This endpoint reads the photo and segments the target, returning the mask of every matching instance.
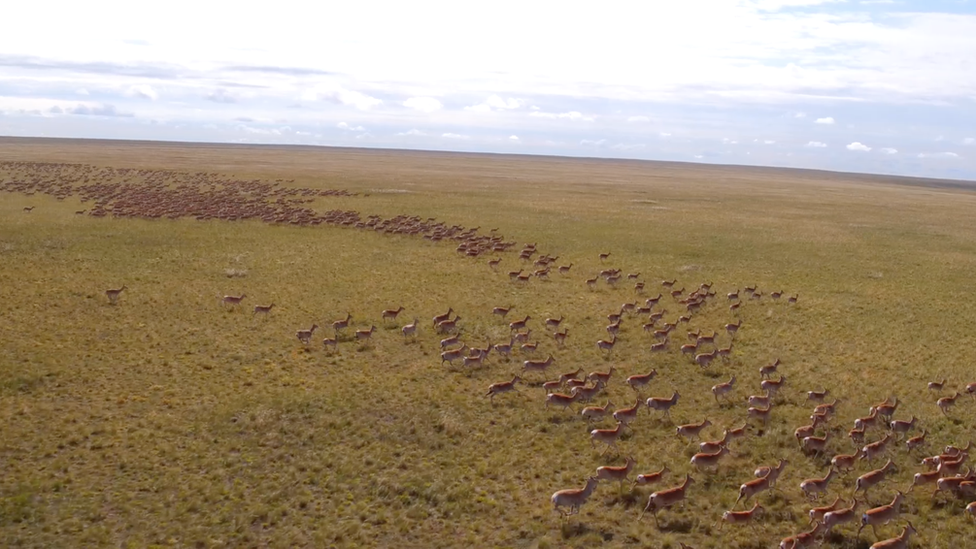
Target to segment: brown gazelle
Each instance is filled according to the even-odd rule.
[[[781,374],[779,380],[773,380],[769,379],[763,380],[760,384],[761,388],[766,391],[772,396],[775,396],[778,392],[785,384],[786,380],[785,376]]]
[[[925,445],[925,441],[927,434],[927,430],[924,428],[922,434],[918,436],[910,438],[906,441],[906,445],[909,453],[921,448],[921,447]]]
[[[598,442],[605,444],[607,446],[601,454],[605,454],[612,446],[616,450],[616,442],[623,431],[624,424],[619,421],[614,429],[595,429],[590,432],[590,438],[591,446],[595,447],[595,443]]]
[[[355,335],[357,340],[370,340],[376,328],[375,325],[371,325],[370,329],[366,330],[356,330]]]
[[[828,389],[825,389],[821,391],[812,390],[807,392],[807,397],[809,401],[819,402],[823,402],[830,393]]]
[[[884,481],[889,473],[894,469],[894,463],[889,459],[883,467],[879,469],[871,471],[861,476],[856,480],[855,485],[854,496],[860,491],[863,491],[867,500],[869,489],[874,486]]]
[[[608,354],[611,353],[616,342],[616,335],[614,335],[610,341],[604,340],[598,340],[597,343],[598,348],[602,350],[607,352]]]
[[[838,509],[838,506],[841,502],[841,497],[837,496],[832,504],[825,506],[812,508],[808,513],[810,520],[809,524],[813,524],[816,522],[822,522],[824,515],[827,513]]]
[[[723,438],[717,440],[700,442],[699,447],[699,452],[711,454],[717,452],[722,448],[728,446],[733,438],[733,433],[728,429],[723,430]]]
[[[590,406],[583,408],[581,415],[586,419],[588,423],[595,420],[600,420],[610,414],[610,409],[613,404],[608,398],[606,405],[602,406]]]
[[[634,390],[640,394],[641,388],[647,385],[657,376],[657,369],[653,369],[648,373],[629,376],[626,380],[626,383]]]
[[[661,482],[666,474],[670,472],[669,468],[665,464],[660,471],[637,475],[633,485],[649,485]]]
[[[663,416],[671,420],[670,411],[671,408],[676,405],[680,396],[677,390],[675,388],[671,397],[670,398],[658,397],[651,397],[646,400],[647,407],[652,410],[662,411],[664,412]]]
[[[700,434],[706,427],[713,425],[706,417],[702,422],[694,424],[689,424],[681,425],[676,428],[676,434],[693,440],[700,438]]]
[[[613,414],[613,418],[617,421],[627,426],[636,419],[641,402],[639,398],[637,398],[633,406],[628,408],[623,408],[616,410]]]
[[[545,403],[545,409],[548,409],[550,405],[561,407],[572,411],[572,404],[580,400],[579,393],[574,391],[571,396],[560,393],[551,393],[546,396]]]
[[[608,481],[614,481],[619,482],[621,487],[628,479],[630,473],[636,464],[636,462],[633,457],[627,456],[624,466],[602,466],[597,468],[596,473],[596,477],[601,480]]]
[[[418,320],[417,318],[414,318],[412,323],[406,325],[402,327],[401,332],[405,338],[409,336],[415,336],[417,332]]]
[[[730,510],[724,512],[719,523],[719,528],[720,530],[723,523],[736,524],[747,524],[753,522],[755,516],[764,513],[764,509],[756,502],[753,507],[753,508],[747,511],[734,511]]]
[[[720,396],[724,397],[728,400],[727,394],[733,390],[736,380],[736,376],[733,374],[728,382],[718,384],[713,386],[711,390],[714,396],[717,404],[719,401]]]
[[[729,323],[724,326],[726,330],[730,336],[730,337],[734,338],[742,324],[741,318],[736,324]]]
[[[957,390],[954,395],[945,397],[938,399],[937,404],[940,409],[944,415],[948,417],[948,412],[955,403],[960,394]]]
[[[337,338],[324,338],[322,342],[325,350],[331,348],[333,352],[337,349],[338,343]]]
[[[904,498],[904,494],[898,490],[891,503],[870,509],[864,512],[861,517],[861,523],[856,535],[859,537],[861,530],[866,526],[871,526],[875,537],[877,537],[876,525],[885,525],[899,516],[901,504]]]
[[[551,354],[544,360],[527,360],[523,362],[523,371],[528,372],[539,371],[544,373],[554,362],[554,358]]]
[[[240,304],[246,297],[246,294],[242,293],[241,295],[237,296],[227,295],[223,296],[222,301],[223,304],[232,306]]]
[[[940,392],[942,391],[948,379],[944,378],[940,381],[934,381],[927,384],[928,389],[933,391]]]
[[[762,420],[763,424],[767,426],[771,413],[771,404],[765,408],[751,407],[747,409],[747,415],[751,418],[756,418]]]
[[[514,391],[515,392],[519,392],[515,385],[516,383],[521,381],[521,378],[516,374],[511,381],[495,383],[489,386],[486,396],[489,396],[492,404],[494,396]]]
[[[402,305],[395,309],[387,309],[382,312],[382,319],[385,321],[389,320],[391,321],[395,321],[400,312],[401,312],[405,309]]]
[[[603,372],[595,371],[591,373],[586,378],[593,382],[600,381],[605,385],[609,383],[610,378],[615,370],[615,366],[611,366],[611,367],[607,372]]]
[[[551,497],[551,501],[554,506],[554,510],[558,511],[562,516],[566,516],[578,513],[582,505],[586,502],[597,486],[599,480],[595,477],[589,477],[585,485],[582,489],[570,489],[557,491]],[[569,513],[565,513],[560,509],[563,507],[569,507]]]
[[[909,421],[901,420],[892,420],[889,425],[891,431],[897,435],[906,433],[913,429],[915,425],[917,418],[913,415]]]
[[[690,463],[700,471],[704,468],[712,468],[716,470],[718,469],[720,459],[725,455],[729,453],[728,447],[722,446],[715,452],[711,453],[701,452],[697,453],[691,458]]]
[[[855,497],[850,507],[837,509],[828,512],[824,514],[823,521],[824,526],[823,539],[825,539],[833,527],[841,524],[855,521],[858,517],[856,511],[859,503]]]
[[[439,322],[436,326],[436,332],[440,334],[446,334],[455,332],[459,329],[457,323],[463,318],[457,315],[454,319],[450,319]]]
[[[503,320],[514,306],[510,306],[508,307],[494,307],[492,313],[494,315],[502,316]]]
[[[753,496],[759,493],[767,490],[775,486],[776,481],[789,463],[787,459],[781,459],[777,466],[761,468],[765,470],[764,476],[749,481],[741,485],[739,491],[739,496],[733,506],[733,510],[740,500],[747,502]]]
[[[509,326],[511,331],[519,331],[526,328],[527,322],[531,320],[531,316],[527,315],[521,320],[515,321],[510,323]]]
[[[122,292],[128,288],[125,284],[119,288],[106,290],[105,294],[111,304],[117,303],[119,297]]]
[[[809,499],[818,499],[821,495],[826,493],[829,483],[838,472],[832,467],[824,477],[820,478],[813,478],[805,480],[800,483],[800,489]]]
[[[267,306],[255,305],[253,311],[252,315],[258,314],[267,315],[272,309],[276,304],[272,303]]]
[[[568,328],[564,328],[562,331],[553,333],[553,337],[557,344],[561,347],[565,345],[565,342],[568,336]]]
[[[869,463],[873,461],[874,458],[886,452],[887,448],[887,445],[891,438],[891,434],[886,434],[883,438],[875,442],[865,445],[862,449],[862,455]]]
[[[771,378],[772,374],[777,372],[778,367],[780,364],[780,359],[778,358],[771,363],[760,368],[760,373],[761,379],[766,379]]]
[[[662,509],[669,507],[685,499],[686,494],[688,487],[695,481],[690,475],[686,475],[684,482],[679,486],[652,493],[649,497],[648,502],[638,519],[640,521],[646,512],[651,511],[654,517],[656,525],[659,525],[657,512]]]
[[[907,549],[909,546],[909,539],[911,534],[918,533],[910,521],[907,524],[900,535],[896,537],[878,542],[871,546],[870,549]]]
[[[799,533],[782,539],[778,549],[800,549],[813,546],[817,541],[817,539],[823,529],[823,523],[818,520],[810,523],[812,527],[809,531]]]
[[[557,319],[555,318],[547,318],[545,321],[546,328],[553,331],[557,330],[563,319],[563,316],[559,316],[561,317]]]
[[[344,329],[348,327],[349,323],[351,320],[351,314],[347,312],[347,317],[344,319],[337,320],[332,323],[333,330],[337,337],[339,332]]]
[[[860,449],[853,454],[839,454],[833,457],[831,461],[831,464],[834,468],[848,472],[854,468],[858,459],[860,458]]]
[[[453,308],[448,307],[449,309],[446,313],[434,316],[432,320],[432,325],[436,327],[439,323],[444,321],[450,318],[453,313]],[[347,321],[349,320],[347,317]]]
[[[317,325],[313,324],[311,328],[307,330],[299,330],[296,332],[296,336],[299,340],[299,341],[308,346],[311,340],[312,336],[314,332],[318,327]]]

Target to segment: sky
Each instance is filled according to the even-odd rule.
[[[320,145],[559,155],[775,166],[976,180],[976,0],[723,0],[570,2],[541,0],[445,1],[277,1],[260,3],[210,0],[154,2],[33,0],[4,6],[4,28],[0,35],[0,135]]]

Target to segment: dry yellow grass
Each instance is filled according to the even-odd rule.
[[[831,455],[852,450],[845,433],[871,404],[895,394],[902,402],[896,417],[917,416],[928,431],[930,453],[973,436],[976,404],[962,396],[949,418],[943,417],[925,383],[945,376],[956,389],[976,380],[969,358],[976,307],[968,292],[976,261],[976,193],[934,182],[798,171],[658,163],[415,152],[0,139],[0,159],[221,173],[234,178],[295,179],[294,186],[351,190],[360,196],[315,198],[315,210],[358,210],[363,216],[408,214],[501,233],[574,265],[570,273],[515,286],[504,273],[522,267],[514,251],[503,253],[498,272],[454,252],[454,244],[345,228],[273,226],[257,222],[93,218],[75,215],[77,199],[0,194],[0,322],[0,546],[357,546],[678,547],[768,547],[804,527],[808,507],[797,484],[825,473]],[[518,393],[485,398],[488,384],[508,380],[526,358],[517,352],[474,371],[442,365],[430,318],[452,307],[462,318],[462,338],[472,346],[507,341],[510,329],[490,309],[515,304],[509,320],[529,314],[541,357],[556,356],[548,377],[581,367],[587,372],[617,367],[606,395],[619,407],[635,402],[625,377],[658,369],[643,397],[682,393],[672,414],[678,424],[710,419],[707,440],[745,421],[745,395],[759,393],[758,367],[779,356],[788,383],[762,436],[738,441],[716,473],[696,473],[688,461],[697,449],[645,408],[619,442],[619,454],[591,448],[584,418],[559,409],[543,410],[542,374],[530,374]],[[608,266],[640,274],[651,297],[672,277],[689,290],[711,280],[720,297],[678,330],[668,353],[651,353],[642,320],[628,315],[610,358],[596,348],[610,313],[637,297],[631,280],[589,291],[582,281]],[[683,506],[660,512],[661,532],[650,519],[636,520],[652,489],[602,483],[578,516],[562,521],[548,500],[553,491],[580,486],[600,465],[621,465],[629,454],[637,460],[635,474],[670,466],[669,487],[690,471],[696,479]],[[750,284],[801,295],[798,303],[744,300],[732,358],[703,372],[677,351],[687,329],[718,330],[723,347],[730,315],[723,294]],[[915,490],[902,512],[918,529],[919,547],[976,546],[961,501]],[[713,526],[755,468],[782,457],[790,460],[776,491],[757,497],[767,512],[755,529]],[[804,391],[825,388],[843,400],[832,423],[828,457],[801,455],[792,434],[811,414]],[[891,452],[898,467],[893,480],[871,492],[872,503],[887,502],[920,468],[900,444]],[[351,341],[351,329],[335,351],[321,348],[331,323],[351,312],[354,329],[379,328],[370,343]],[[563,316],[570,335],[564,348],[544,336],[543,318]],[[732,404],[717,405],[709,388],[737,374]],[[838,527],[826,546],[851,546],[857,525]],[[294,335],[314,322],[323,327],[306,351]],[[833,480],[827,498],[853,492],[853,475]],[[417,341],[406,343],[398,328],[418,316]],[[222,307],[219,296],[248,294],[240,308]],[[117,306],[109,305],[103,290],[127,284]],[[396,323],[381,321],[381,310],[405,306]],[[267,316],[250,314],[254,304],[277,304]],[[901,521],[878,530],[884,537],[898,534]],[[668,321],[682,312],[667,295]],[[876,541],[866,529],[860,545]]]

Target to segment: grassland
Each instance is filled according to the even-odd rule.
[[[78,200],[4,193],[0,199],[0,543],[7,547],[283,547],[287,546],[572,547],[769,547],[805,526],[807,508],[797,483],[826,472],[829,459],[801,455],[791,434],[811,413],[804,391],[826,387],[840,399],[829,455],[853,449],[845,433],[870,405],[894,394],[903,402],[896,417],[918,416],[930,439],[929,453],[975,437],[976,404],[963,396],[949,418],[942,416],[925,382],[946,376],[956,389],[976,380],[972,359],[976,310],[970,285],[976,266],[976,192],[929,182],[800,171],[655,163],[408,152],[31,140],[0,141],[0,161],[65,162],[103,166],[217,172],[240,178],[295,179],[293,186],[348,189],[360,196],[317,198],[311,207],[389,216],[405,213],[498,232],[575,265],[569,274],[516,287],[504,273],[521,266],[513,252],[504,253],[500,273],[455,253],[453,244],[345,228],[273,226],[257,222],[113,219],[73,215]],[[489,383],[510,379],[523,357],[471,371],[441,365],[429,318],[451,307],[461,315],[466,342],[507,341],[508,326],[489,312],[497,305],[516,305],[512,315],[530,315],[537,335],[546,316],[565,316],[570,333],[565,349],[540,336],[540,355],[555,354],[555,371],[618,369],[607,393],[617,405],[633,404],[633,392],[620,380],[653,367],[660,373],[644,396],[669,394],[673,383],[683,395],[673,414],[679,424],[710,417],[709,439],[745,419],[745,395],[758,393],[758,367],[779,356],[789,383],[767,429],[739,443],[717,473],[695,473],[688,462],[696,447],[675,437],[673,426],[644,411],[613,454],[591,449],[584,419],[544,408],[540,377],[491,406],[483,395]],[[732,360],[702,372],[676,351],[653,355],[639,318],[628,318],[610,359],[596,349],[609,313],[636,297],[631,284],[589,291],[582,281],[608,265],[640,273],[653,297],[666,277],[689,289],[710,280],[720,295],[748,284],[801,296],[795,307],[766,299],[744,303]],[[639,473],[670,465],[669,487],[690,471],[697,479],[684,506],[661,512],[661,530],[638,515],[651,490],[602,484],[577,517],[560,520],[548,500],[554,490],[579,486],[601,465],[620,463],[634,455]],[[882,537],[894,537],[907,517],[919,530],[918,547],[976,547],[961,501],[932,497],[926,488],[912,493],[898,523],[879,528]],[[758,497],[767,512],[756,528],[713,526],[756,467],[782,458],[791,460],[777,491]],[[356,328],[381,327],[370,344],[342,341],[337,352],[302,348],[294,330],[339,319],[349,311]],[[893,480],[872,492],[872,503],[886,502],[921,469],[900,444],[892,453],[898,468]],[[734,319],[722,301],[696,315],[687,328],[719,329]],[[840,526],[825,547],[866,547],[876,540],[868,529],[854,542],[855,526]],[[737,373],[736,405],[717,405],[708,389]],[[417,342],[405,343],[397,327],[418,316],[422,324]],[[218,296],[247,292],[246,308],[222,308]],[[380,321],[381,309],[404,305],[398,325]],[[108,305],[103,290],[128,285],[117,306]],[[829,496],[854,490],[851,476],[834,482]],[[270,316],[254,318],[250,305],[277,303]],[[613,252],[605,266],[596,256]]]

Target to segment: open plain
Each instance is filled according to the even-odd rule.
[[[809,509],[835,502],[849,507],[859,477],[892,461],[885,480],[859,493],[856,519],[830,528],[824,547],[867,547],[913,526],[916,547],[976,547],[976,525],[965,509],[976,494],[911,485],[923,458],[976,439],[976,402],[965,388],[975,381],[976,188],[961,183],[795,170],[628,161],[346,149],[2,138],[0,158],[0,545],[6,547],[354,547],[627,547],[766,548],[809,528]],[[888,421],[914,418],[873,460],[858,459],[808,496],[800,482],[828,475],[833,457],[883,439]],[[547,399],[544,383],[574,370],[608,380],[588,404]],[[573,515],[562,517],[549,498],[558,490],[582,488],[601,466],[624,466],[630,457],[633,469],[607,473]],[[711,466],[692,465],[700,444],[745,424],[750,425]],[[465,351],[446,363],[433,318],[450,310]],[[772,488],[735,502],[757,468],[773,466],[788,460]],[[837,403],[805,443],[794,435],[821,402],[807,392],[827,390],[823,403]],[[642,514],[653,492],[679,486],[689,473],[694,480],[675,505]],[[886,399],[894,414],[866,429],[863,443],[851,444],[850,428]],[[904,491],[895,519],[859,530],[862,512],[889,502]],[[746,397],[762,395],[760,368],[778,361],[768,405],[751,406]],[[511,381],[527,360],[546,361],[549,367],[528,368],[513,390],[488,396],[490,384]],[[611,412],[636,405],[636,413],[614,436]],[[681,394],[666,415],[644,401]],[[528,344],[521,348],[509,323],[525,319]],[[654,485],[633,482],[666,466],[669,471]],[[905,441],[925,432],[925,444],[910,453]],[[722,514],[749,510],[757,502],[765,512],[751,516]],[[645,386],[625,379],[657,370]],[[675,428],[708,420],[702,431]],[[612,401],[605,413],[581,410]],[[954,407],[936,404],[959,391]]]

